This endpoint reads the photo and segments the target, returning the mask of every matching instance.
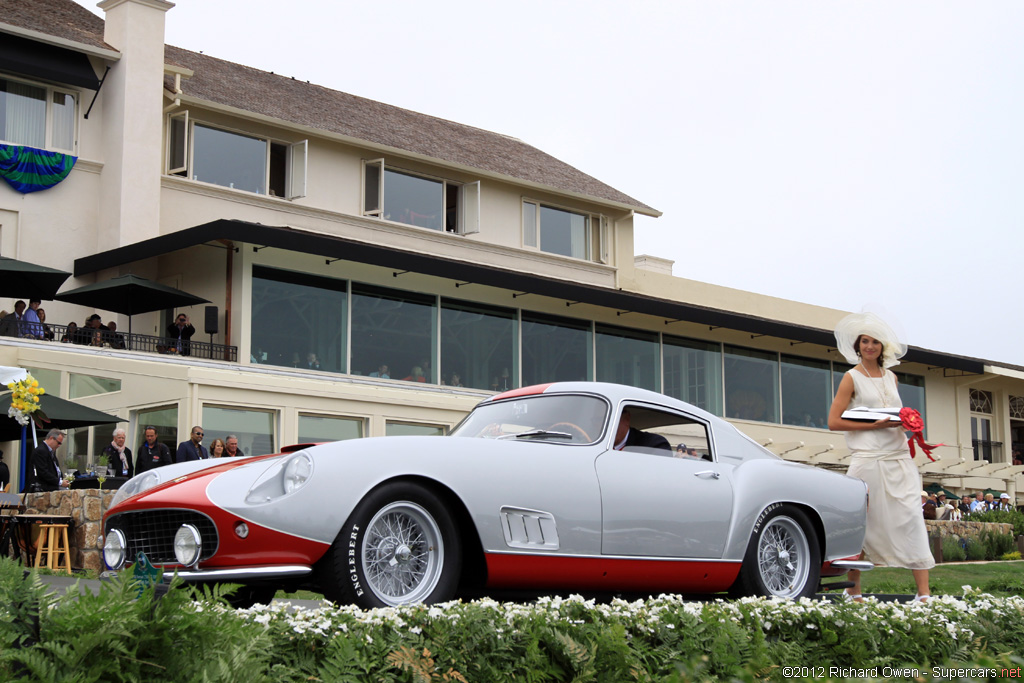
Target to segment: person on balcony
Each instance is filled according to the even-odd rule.
[[[190,355],[190,345],[188,342],[192,337],[196,331],[194,326],[189,321],[188,316],[183,313],[179,313],[176,318],[175,322],[168,326],[167,331],[167,336],[173,341],[173,345],[179,355]]]

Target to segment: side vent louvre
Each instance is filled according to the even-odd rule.
[[[556,526],[553,514],[541,511],[507,506],[503,506],[499,509],[506,543],[509,547],[516,548],[557,550],[559,546]]]

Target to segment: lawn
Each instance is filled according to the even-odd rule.
[[[1024,561],[994,561],[986,562],[952,563],[938,565],[930,572],[929,585],[933,594],[959,596],[963,594],[963,586],[968,585],[1000,597],[1013,595],[1024,596]],[[877,568],[862,574],[862,593],[867,594],[912,594],[916,592],[911,572],[905,569]]]

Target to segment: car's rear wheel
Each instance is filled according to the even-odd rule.
[[[755,524],[745,555],[740,573],[732,592],[741,595],[775,596],[787,598],[810,597],[816,592],[820,576],[821,565],[819,543],[806,514],[797,507],[783,504],[774,504],[763,511]]]
[[[454,595],[461,569],[461,546],[452,518],[441,500],[426,488],[408,482],[396,482],[377,489],[363,499],[349,517],[323,561],[321,576],[325,595],[334,600],[370,608],[420,602],[430,603],[448,600]]]

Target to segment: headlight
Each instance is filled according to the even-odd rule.
[[[311,476],[313,467],[312,461],[306,453],[301,453],[287,461],[284,467],[284,472],[282,476],[283,486],[285,493],[290,493],[302,487]]]
[[[259,477],[250,489],[245,498],[247,503],[257,505],[267,503],[298,490],[308,482],[312,475],[314,467],[312,457],[305,451],[292,454],[286,458],[274,461]]]
[[[184,524],[177,531],[174,538],[174,551],[176,559],[178,563],[187,567],[193,567],[198,561],[201,553],[202,545],[201,535],[196,527],[190,524]]]
[[[151,470],[142,475],[137,476],[131,479],[119,488],[112,499],[111,508],[117,505],[124,500],[154,487],[161,483],[161,478],[157,470]]]
[[[106,535],[103,551],[104,560],[109,569],[116,570],[121,569],[125,563],[127,546],[126,539],[123,533],[117,529],[113,529]]]

